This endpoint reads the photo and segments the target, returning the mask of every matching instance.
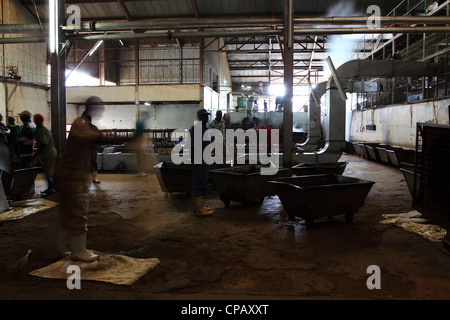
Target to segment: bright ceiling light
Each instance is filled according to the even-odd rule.
[[[58,17],[58,0],[49,0],[49,48],[51,53],[57,53],[58,51],[58,24],[59,26]]]
[[[269,87],[269,93],[274,96],[284,96],[285,94],[285,89],[284,84],[271,84]]]

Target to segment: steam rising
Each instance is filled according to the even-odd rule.
[[[329,47],[327,53],[330,57],[336,69],[337,68],[344,63],[352,59],[352,54],[356,51],[357,45],[359,40],[353,35],[333,35],[329,37],[328,45]],[[366,14],[355,8],[355,4],[353,1],[343,0],[329,8],[327,14],[328,17],[337,16],[361,16]],[[328,65],[324,65],[324,77],[327,79],[331,74]]]

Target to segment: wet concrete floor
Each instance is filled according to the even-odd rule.
[[[350,155],[344,155],[340,161],[350,161],[343,174],[376,182],[359,211],[355,215],[352,223],[346,223],[343,216],[315,220],[314,225],[308,229],[302,219],[289,220],[277,195],[266,199],[262,203],[243,208],[235,201],[228,208],[220,201],[217,191],[212,190],[206,199],[207,205],[216,209],[213,217],[199,218],[192,215],[192,201],[182,195],[168,195],[163,193],[154,172],[142,178],[136,174],[100,173],[101,184],[91,185],[88,242],[88,248],[102,252],[120,254],[138,258],[159,258],[160,264],[131,286],[120,286],[102,282],[82,281],[82,290],[68,290],[65,281],[32,277],[28,272],[48,265],[60,259],[48,247],[48,227],[58,214],[58,206],[19,220],[0,223],[0,299],[173,299],[226,299],[278,299],[282,300],[303,299],[450,299],[450,256],[442,250],[443,245],[393,225],[380,224],[383,214],[401,213],[413,210],[411,198],[404,179],[399,169]],[[12,276],[4,272],[7,265],[23,256],[29,248],[33,251],[23,273]],[[368,289],[366,282],[370,275],[366,269],[373,264],[380,267],[381,289]],[[36,193],[46,188],[40,174],[36,183]],[[46,199],[57,200],[55,194]]]

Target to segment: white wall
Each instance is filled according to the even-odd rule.
[[[415,147],[416,131],[416,123],[421,122],[428,123],[449,124],[449,113],[450,99],[432,101],[410,104],[395,105],[376,109],[352,112],[350,130],[350,141],[362,141],[383,143],[407,147]],[[366,130],[366,125],[376,124],[376,131]]]
[[[140,118],[144,123],[145,129],[167,129],[190,128],[196,119],[196,113],[199,108],[199,103],[185,104],[152,104],[149,106],[142,104],[137,112],[135,104],[113,105],[106,105],[106,110],[101,121],[93,123],[100,129],[136,129],[137,113],[140,113]],[[67,104],[67,124],[71,124],[74,120],[82,114],[84,110],[84,105]]]

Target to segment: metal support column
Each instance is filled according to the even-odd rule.
[[[200,108],[204,108],[204,38],[200,38],[199,53],[199,75],[200,93]]]
[[[65,19],[65,0],[63,0],[58,2],[58,18],[61,23],[54,25],[57,30],[59,39],[57,47],[55,51],[50,53],[51,57],[51,129],[55,145],[58,151],[58,155],[61,156],[63,151],[66,138],[66,97],[65,78],[66,80],[65,69],[66,59],[65,50],[61,51],[61,46],[60,44],[65,42],[65,32],[59,27]]]
[[[293,51],[294,47],[293,28],[293,0],[284,0],[284,56],[284,82],[285,92],[283,106],[283,122],[284,120],[283,129],[283,167],[288,168],[292,167],[292,154],[293,132],[293,115],[292,111],[293,99]]]
[[[140,73],[139,75],[140,69],[140,43],[139,39],[136,39],[135,42],[135,99],[136,119],[136,123],[139,123],[141,119],[140,118],[140,102],[139,93]]]

